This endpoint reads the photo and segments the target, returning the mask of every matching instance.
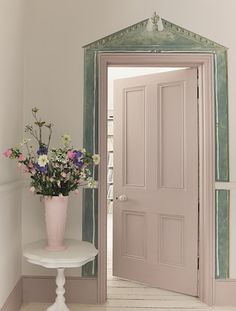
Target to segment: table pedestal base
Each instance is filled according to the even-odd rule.
[[[64,295],[65,293],[64,285],[65,283],[64,268],[58,268],[57,271],[56,283],[57,287],[56,292],[57,296],[55,300],[55,303],[48,308],[47,311],[70,311],[66,305],[65,303],[65,299]]]

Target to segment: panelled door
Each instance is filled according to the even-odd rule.
[[[123,278],[137,281],[161,288],[197,296],[198,223],[198,136],[197,69],[191,68],[175,71],[117,80],[114,84],[114,199],[113,230],[113,275]]]

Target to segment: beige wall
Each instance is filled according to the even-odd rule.
[[[82,46],[153,15],[154,10],[158,12],[166,19],[181,26],[224,45],[229,47],[229,87],[230,109],[230,136],[231,180],[236,181],[236,146],[234,133],[236,129],[236,124],[234,120],[236,113],[236,89],[234,85],[236,78],[236,41],[234,31],[234,25],[236,5],[235,0],[220,1],[210,0],[180,0],[176,1],[160,0],[101,0],[97,1],[91,0],[82,1],[74,0],[26,0],[25,80],[25,102],[24,117],[25,121],[29,119],[29,109],[35,105],[41,108],[43,113],[58,126],[55,135],[60,135],[65,131],[71,132],[75,145],[80,145],[82,141],[83,65],[83,51]],[[25,193],[23,203],[23,243],[31,239],[43,236],[41,213],[36,199]],[[70,235],[80,237],[81,221],[81,203],[79,199],[74,201],[74,212],[78,218],[78,222],[70,220],[69,225]],[[236,278],[236,235],[231,236],[231,275]],[[236,225],[236,213],[232,213],[231,223]],[[30,273],[29,267],[24,267],[24,273]],[[236,208],[232,205],[231,210]],[[231,225],[231,229],[235,227]]]
[[[23,0],[0,0],[0,153],[8,146],[15,145],[20,141],[22,136],[23,86],[23,39],[22,34]],[[8,296],[15,286],[21,275],[21,192],[19,180],[20,176],[10,161],[0,156],[0,247],[0,310]]]

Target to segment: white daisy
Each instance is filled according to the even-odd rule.
[[[38,159],[38,162],[39,166],[43,167],[47,166],[46,165],[49,161],[47,157],[47,155],[40,155]]]
[[[80,173],[80,177],[81,179],[85,179],[86,177],[86,175],[84,171],[81,171]]]
[[[96,182],[93,178],[88,178],[87,180],[87,184],[89,188],[97,188],[98,182],[97,184],[97,180]]]
[[[94,164],[97,165],[100,163],[100,155],[99,154],[95,154],[92,156]]]

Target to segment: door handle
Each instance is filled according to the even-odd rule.
[[[128,200],[128,197],[124,194],[119,195],[117,198],[116,196],[116,200],[123,202]]]

